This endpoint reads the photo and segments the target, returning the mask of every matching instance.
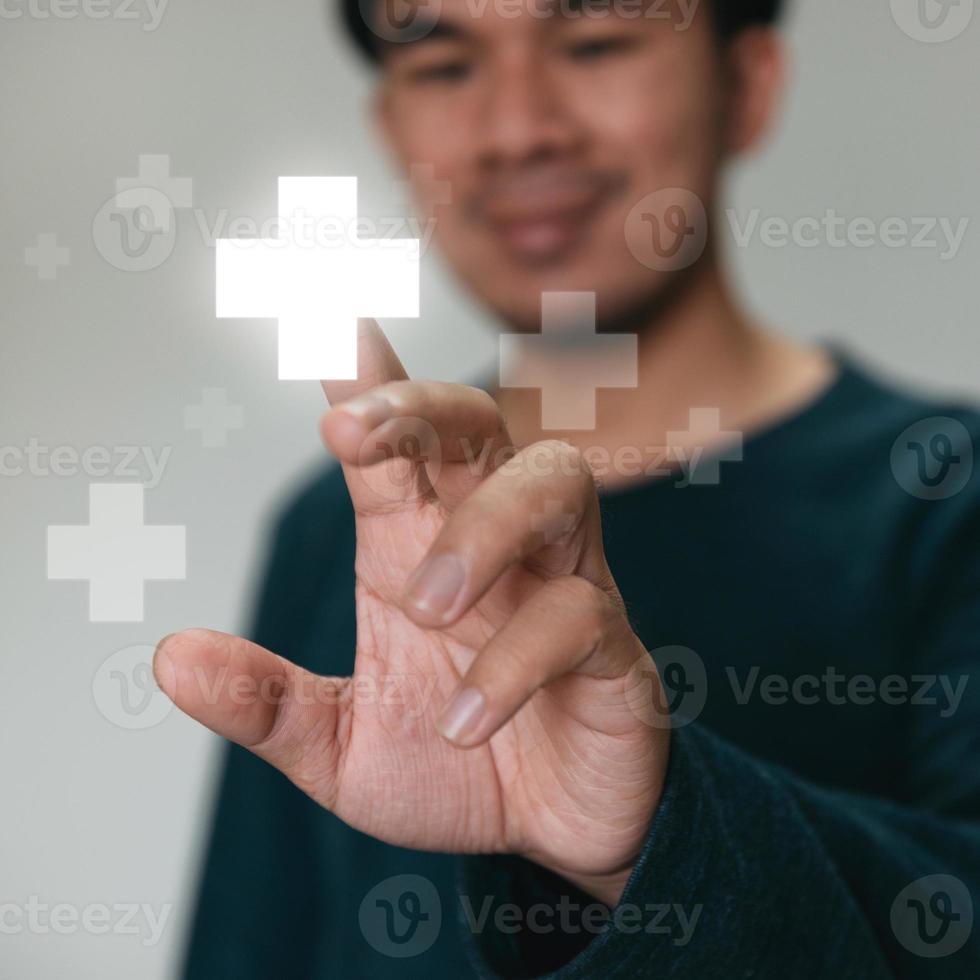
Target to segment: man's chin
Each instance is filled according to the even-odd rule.
[[[518,287],[509,289],[505,294],[481,292],[482,301],[492,314],[515,332],[534,333],[541,330],[542,294],[547,292],[594,293],[596,297],[596,332],[634,332],[643,328],[669,306],[684,275],[651,274],[638,283],[598,283],[596,278],[579,275],[540,276],[531,283],[521,282]]]

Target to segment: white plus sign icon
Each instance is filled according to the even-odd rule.
[[[279,379],[287,380],[352,380],[357,378],[357,317],[417,317],[419,313],[419,241],[415,239],[363,239],[356,236],[357,208],[357,179],[353,177],[283,177],[279,179],[279,237],[268,239],[220,239],[217,243],[216,270],[216,315],[220,318],[269,318],[278,320]]]
[[[47,567],[49,580],[84,580],[89,582],[89,614],[91,622],[141,622],[144,617],[144,583],[149,580],[182,580],[186,578],[186,530],[184,526],[145,526],[144,521],[144,487],[139,484],[90,484],[89,525],[49,526],[47,532]]]
[[[36,269],[38,279],[56,279],[59,267],[67,267],[70,263],[70,250],[66,247],[57,245],[57,233],[45,233],[38,236],[36,245],[25,249],[25,264]]]
[[[720,409],[711,407],[699,407],[688,410],[688,429],[684,431],[668,431],[667,436],[668,447],[678,447],[676,453],[681,461],[685,476],[681,485],[718,485],[721,481],[721,462],[740,462],[743,458],[743,437],[741,431],[725,431],[721,430]]]
[[[536,335],[505,334],[500,337],[500,383],[502,387],[541,389],[542,427],[546,430],[594,430],[596,425],[596,393],[598,389],[637,387],[637,337],[631,334],[596,334],[596,300],[594,292],[543,292],[542,297],[542,331]]]
[[[169,155],[158,155],[148,154],[139,156],[137,177],[118,178],[116,182],[116,208],[130,210],[147,209],[153,216],[152,226],[144,228],[144,231],[170,232],[173,208],[190,208],[193,203],[193,180],[189,178],[177,178],[170,175],[171,162]]]
[[[192,431],[197,430],[201,431],[202,444],[206,449],[227,446],[227,433],[232,430],[241,430],[244,426],[244,410],[242,406],[229,404],[226,390],[222,388],[205,388],[202,392],[202,404],[185,407],[185,428]]]

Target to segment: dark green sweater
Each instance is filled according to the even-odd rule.
[[[718,486],[661,477],[603,497],[606,552],[637,633],[658,661],[685,724],[674,732],[667,783],[644,852],[617,910],[609,910],[520,858],[461,858],[398,849],[364,837],[312,803],[275,770],[235,746],[228,752],[186,965],[189,980],[304,978],[514,976],[708,978],[980,978],[980,943],[972,934],[972,895],[980,898],[980,678],[980,477],[972,468],[980,417],[974,410],[923,401],[879,384],[842,357],[839,379],[811,406],[745,442],[742,462],[723,462]],[[252,639],[320,674],[349,674],[354,655],[353,519],[340,471],[331,468],[298,496],[279,522]]]

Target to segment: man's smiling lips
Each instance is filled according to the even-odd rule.
[[[559,258],[578,242],[610,195],[612,184],[609,180],[584,179],[539,179],[493,190],[482,202],[480,213],[488,227],[513,257],[524,262],[545,262]]]

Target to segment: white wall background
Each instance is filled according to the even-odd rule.
[[[275,215],[277,175],[358,174],[362,213],[378,216],[405,213],[384,160],[362,121],[370,82],[316,0],[171,0],[156,31],[144,31],[146,0],[136,0],[142,20],[0,17],[0,214],[0,448],[137,446],[171,453],[160,485],[147,493],[147,522],[187,525],[189,564],[187,582],[149,584],[145,623],[89,624],[85,585],[46,581],[46,526],[87,522],[87,475],[0,475],[0,742],[4,782],[0,818],[0,903],[25,910],[0,920],[0,974],[6,977],[159,978],[174,975],[187,923],[217,757],[215,740],[174,711],[150,728],[124,730],[125,712],[98,704],[92,690],[115,690],[100,666],[116,651],[194,624],[234,630],[244,623],[266,516],[296,476],[322,458],[314,424],[322,407],[317,385],[277,381],[275,330],[263,321],[217,321],[213,315],[213,253],[202,231],[222,210],[260,220]],[[785,123],[767,153],[732,175],[731,204],[740,216],[822,217],[830,207],[849,217],[970,219],[959,255],[943,262],[936,249],[751,247],[729,251],[748,298],[765,317],[798,336],[839,338],[899,376],[980,396],[977,269],[980,265],[980,103],[977,99],[980,16],[954,41],[928,45],[900,31],[886,1],[798,0],[788,28],[797,65]],[[192,178],[195,213],[179,211],[174,255],[153,271],[126,274],[106,262],[93,245],[92,220],[121,177],[135,174],[138,154],[170,154],[175,175]],[[493,356],[493,339],[429,255],[423,273],[423,318],[387,324],[409,370],[432,377],[467,379]],[[27,925],[30,897],[50,907],[139,903],[172,910],[159,942],[149,946],[146,917],[137,917],[142,936],[72,926],[69,912],[59,928]],[[245,428],[230,433],[227,447],[207,449],[184,425],[184,408],[199,401],[203,387],[221,387],[245,411]],[[48,231],[72,252],[55,280],[39,280],[23,251]]]

